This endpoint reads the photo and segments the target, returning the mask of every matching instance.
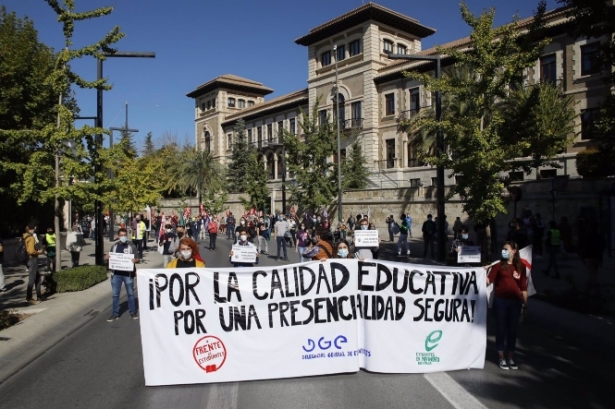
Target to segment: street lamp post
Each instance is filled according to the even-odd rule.
[[[439,261],[445,261],[446,252],[445,210],[444,189],[444,168],[440,163],[436,170],[437,188],[436,192],[437,206],[437,214],[439,222],[437,225],[437,255]],[[387,58],[394,59],[398,59],[418,61],[432,61],[436,62],[435,79],[441,79],[441,56],[420,56],[401,54],[394,54],[390,53]],[[439,157],[445,152],[444,136],[442,132],[442,128],[438,127],[436,138],[436,156]],[[442,110],[441,91],[435,91],[436,119],[440,123],[442,120]]]
[[[104,265],[103,252],[103,231],[101,227],[103,226],[102,203],[98,198],[95,202],[95,223],[96,227],[95,248],[95,260],[97,265]],[[150,58],[155,58],[155,53],[151,52],[115,52],[113,53],[104,53],[105,57]],[[97,104],[96,127],[103,128],[103,91],[102,87],[97,87]],[[97,59],[97,80],[100,81],[103,79],[103,59]],[[95,152],[95,179],[100,171],[101,167],[99,159],[98,151]],[[102,145],[102,134],[96,135],[96,149]],[[95,184],[99,181],[95,180]]]
[[[342,199],[341,166],[341,150],[340,127],[340,119],[339,106],[340,104],[339,97],[338,68],[337,45],[334,45],[333,47],[335,62],[335,91],[336,117],[337,141],[337,151],[338,173],[338,201],[337,205],[338,209],[338,222],[341,223],[343,217],[342,212]]]

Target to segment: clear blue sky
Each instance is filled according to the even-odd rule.
[[[115,87],[104,94],[104,127],[119,127],[124,124],[124,102],[129,102],[129,126],[140,130],[135,139],[140,148],[146,132],[151,131],[159,142],[164,133],[176,135],[181,143],[186,139],[192,144],[194,137],[194,102],[184,94],[218,75],[230,73],[259,81],[275,90],[270,98],[306,87],[307,71],[307,49],[293,41],[317,26],[363,4],[362,0],[314,0],[310,2],[290,0],[234,0],[222,1],[200,0],[76,0],[77,11],[84,11],[103,6],[111,6],[115,8],[110,16],[78,23],[75,31],[74,46],[78,47],[98,40],[116,24],[127,36],[116,45],[120,51],[154,51],[156,59],[108,59],[104,64],[104,74]],[[418,1],[380,0],[379,4],[411,17],[438,31],[423,41],[423,49],[469,35],[469,27],[460,19],[459,0]],[[51,9],[44,0],[2,0],[8,10],[17,12],[20,17],[27,16],[33,20],[41,41],[57,49],[63,47],[62,28]],[[470,8],[476,14],[487,8],[496,7],[496,25],[508,23],[516,12],[523,18],[531,16],[539,0],[466,0]],[[77,90],[77,99],[83,116],[95,116],[96,91]],[[72,65],[76,72],[88,79],[96,79],[96,62],[89,57]],[[556,0],[548,0],[548,10],[558,7]]]

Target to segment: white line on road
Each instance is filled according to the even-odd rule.
[[[489,409],[467,391],[445,372],[438,372],[436,373],[429,373],[424,375],[424,378],[456,409]]]
[[[230,383],[223,383],[211,385],[206,409],[237,409],[238,382],[232,382]]]

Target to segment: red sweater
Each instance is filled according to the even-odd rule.
[[[489,280],[494,286],[494,295],[499,298],[508,299],[522,299],[522,292],[527,290],[527,271],[525,265],[521,264],[521,271],[516,272],[513,265],[511,265],[504,263],[498,263],[492,267],[488,275]]]

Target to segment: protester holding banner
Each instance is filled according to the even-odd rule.
[[[513,242],[507,241],[504,246],[501,253],[502,257],[501,261],[490,268],[487,279],[487,285],[493,283],[494,289],[493,310],[496,322],[496,347],[499,358],[499,367],[504,370],[519,369],[514,359],[518,325],[521,313],[527,314],[528,291],[527,268],[521,261],[517,244]]]
[[[372,259],[376,258],[373,250],[378,251],[378,246],[374,248],[375,247],[362,247],[357,244],[356,236],[353,239],[354,252],[356,257],[360,260]],[[370,225],[368,219],[365,217],[359,221],[359,230],[370,230]],[[380,242],[380,239],[377,240]]]
[[[235,246],[246,247],[254,251],[256,259],[254,263],[241,262],[233,262],[234,251],[232,249],[229,254],[229,261],[235,268],[242,267],[252,267],[259,263],[259,253],[257,250],[256,246],[248,241],[248,237],[246,233],[242,232],[240,236],[238,241]]]
[[[179,257],[172,260],[167,264],[166,268],[205,268],[205,261],[200,256],[197,243],[192,239],[185,237],[179,242]]]
[[[453,241],[451,247],[447,261],[448,265],[470,266],[470,263],[459,263],[458,258],[458,254],[462,251],[462,247],[470,246],[474,246],[474,242],[469,239],[469,228],[464,225],[458,227],[457,232],[457,236],[458,238]]]
[[[128,231],[124,228],[118,229],[119,242],[111,247],[110,252],[105,255],[105,260],[108,262],[111,258],[111,253],[130,254],[134,256],[131,260],[133,265],[131,269],[125,270],[115,269],[111,270],[112,302],[112,307],[113,311],[111,316],[106,320],[109,322],[119,319],[119,301],[122,284],[124,284],[128,299],[129,312],[131,317],[136,320],[138,318],[134,293],[134,279],[136,275],[136,269],[133,264],[139,263],[138,250],[134,243],[128,241]]]

